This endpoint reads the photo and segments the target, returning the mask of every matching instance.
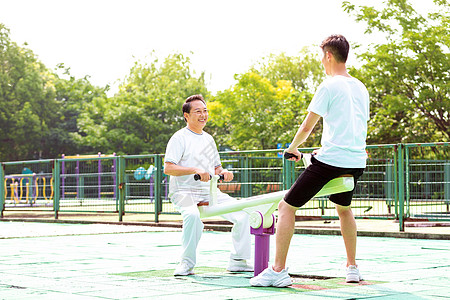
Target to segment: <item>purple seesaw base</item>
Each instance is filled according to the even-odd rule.
[[[263,217],[260,212],[262,221],[260,228],[255,229],[251,226],[251,234],[255,235],[255,244],[254,267],[254,276],[256,276],[268,267],[270,250],[270,236],[275,233],[275,218],[273,214],[271,216],[273,219],[272,227],[268,228],[263,228]]]

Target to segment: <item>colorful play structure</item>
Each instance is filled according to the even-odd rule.
[[[54,192],[53,185],[53,178],[51,177],[41,176],[31,172],[29,169],[25,168],[23,174],[13,174],[5,176],[4,184],[5,200],[17,206],[38,204],[38,199],[44,199],[44,205],[51,204]],[[50,195],[47,195],[48,188],[50,188]]]
[[[152,204],[154,197],[155,188],[154,179],[154,175],[157,170],[157,169],[154,165],[150,165],[147,170],[141,166],[136,169],[133,174],[133,178],[138,181],[143,181],[141,180],[149,181],[149,188],[150,186],[149,194]],[[167,194],[167,184],[166,186],[166,196]]]
[[[77,198],[77,199],[85,197],[85,180],[86,176],[90,177],[95,176],[97,177],[97,182],[96,186],[98,199],[105,195],[115,198],[116,193],[116,189],[114,187],[113,191],[106,191],[102,190],[102,176],[104,172],[102,165],[102,159],[99,159],[97,163],[97,172],[88,174],[80,174],[80,164],[84,159],[97,158],[109,158],[116,157],[116,154],[109,155],[101,154],[100,152],[96,155],[84,155],[68,156],[62,155],[61,170],[61,199],[63,200],[66,198]],[[75,191],[67,191],[66,183],[67,179],[75,176]],[[75,170],[74,174],[70,174],[66,173],[66,165],[72,158],[75,162]],[[111,172],[113,180],[113,186],[116,187],[116,178],[115,174],[116,166],[116,161],[117,160],[113,159],[111,169],[107,172]]]
[[[43,172],[37,164],[23,165],[22,174],[17,173],[17,167],[14,173],[4,175],[4,202],[7,207],[36,207],[41,206],[50,207],[53,203],[55,191],[55,184],[59,186],[59,202],[62,206],[75,208],[79,206],[111,205],[117,206],[119,186],[118,182],[117,165],[120,158],[115,154],[107,155],[99,153],[95,155],[82,155],[68,156],[63,154],[59,161],[59,180],[55,183],[53,172],[48,169]],[[155,174],[157,169],[154,165],[144,161],[141,165],[125,172],[126,203],[140,204],[153,203],[156,192]],[[166,185],[161,194],[167,197],[167,178],[162,175],[162,184]]]
[[[119,158],[115,153],[111,155],[104,155],[99,153],[96,155],[82,155],[70,156],[62,155],[60,173],[60,179],[61,192],[60,199],[63,206],[69,206],[73,207],[78,206],[99,206],[112,205],[118,208],[119,190],[122,186],[118,186],[118,170]],[[135,168],[134,164],[127,166],[124,177],[124,182],[123,186],[126,191],[125,204],[140,204],[153,203],[155,194],[155,175],[157,168],[152,164],[145,163]],[[166,180],[163,175],[162,181]]]

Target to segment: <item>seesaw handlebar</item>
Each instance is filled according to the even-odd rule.
[[[200,180],[201,176],[198,174],[194,174],[194,180],[196,181]],[[224,180],[224,176],[223,174],[219,174],[221,175],[217,175],[219,176],[219,180]],[[210,180],[212,178],[211,174],[210,176]]]
[[[286,159],[295,158],[297,159],[298,158],[297,155],[291,153],[285,152],[284,154],[284,158]],[[300,158],[304,157],[303,156],[303,155],[302,153]]]

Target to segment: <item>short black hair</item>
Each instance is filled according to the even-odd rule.
[[[183,117],[185,112],[188,113],[190,113],[191,107],[191,102],[196,101],[202,101],[206,106],[206,103],[202,95],[200,94],[196,94],[198,95],[193,95],[188,97],[182,107]],[[187,122],[186,118],[184,118],[186,122]]]
[[[324,52],[326,51],[330,51],[333,55],[336,61],[345,63],[347,60],[350,47],[348,42],[344,36],[342,35],[334,34],[325,39],[320,46],[320,47]]]

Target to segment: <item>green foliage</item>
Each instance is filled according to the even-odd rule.
[[[318,85],[325,76],[319,58],[309,49],[305,48],[296,57],[283,54],[265,56],[246,72],[235,75],[236,85],[211,97],[205,85],[204,74],[197,75],[192,72],[189,58],[179,54],[170,55],[161,61],[151,55],[149,62],[136,62],[120,86],[118,93],[111,98],[106,95],[107,87],[97,87],[91,84],[88,76],[78,79],[72,76],[69,69],[62,64],[54,71],[48,70],[25,45],[20,47],[10,39],[8,29],[0,23],[0,160],[19,160],[56,157],[63,153],[69,155],[102,152],[124,154],[163,153],[170,135],[185,125],[180,108],[187,96],[200,93],[204,95],[210,112],[210,121],[206,130],[213,134],[219,145],[237,150],[275,148],[277,143],[285,144],[291,141],[306,114],[306,110]],[[386,0],[381,8],[344,3],[343,10],[354,16],[356,22],[365,23],[367,35],[382,34],[387,42],[369,45],[368,50],[356,53],[363,65],[359,68],[351,68],[349,72],[367,85],[371,98],[371,119],[369,123],[368,144],[381,144],[407,142],[433,142],[450,140],[450,4],[444,0],[434,0],[435,12],[421,16],[407,0]],[[303,147],[318,146],[320,142],[321,121]]]
[[[14,160],[28,158],[37,158],[43,150],[43,141],[42,137],[48,129],[48,119],[52,117],[55,104],[54,98],[55,90],[51,83],[51,73],[35,57],[31,50],[21,47],[9,39],[9,30],[0,23],[0,124],[1,128],[0,137],[0,159]]]
[[[449,83],[450,77],[450,16],[449,11],[450,5],[445,1],[434,1],[438,8],[440,13],[429,13],[428,18],[419,15],[406,0],[390,0],[385,2],[385,7],[380,10],[366,6],[357,7],[347,2],[343,4],[344,10],[355,15],[356,20],[367,24],[366,34],[370,34],[376,31],[386,35],[386,43],[373,45],[370,50],[358,56],[364,63],[362,68],[354,71],[361,80],[367,85],[371,98],[371,118],[368,137],[369,143],[383,143],[445,141],[450,140],[450,87]]]
[[[320,58],[313,54],[315,52],[307,48],[303,48],[299,54],[299,56],[289,56],[284,53],[277,55],[272,54],[264,58],[259,62],[251,70],[268,79],[274,87],[278,81],[283,80],[290,81],[293,88],[297,91],[303,91],[305,90],[314,93],[316,89],[323,79],[324,75],[323,68],[320,61]]]
[[[84,133],[80,132],[78,121],[81,112],[87,104],[92,102],[96,97],[106,97],[106,92],[109,87],[100,88],[93,85],[89,82],[89,76],[79,79],[77,79],[70,74],[70,68],[66,68],[64,64],[60,64],[57,70],[59,74],[54,74],[54,83],[56,94],[55,99],[57,103],[57,112],[52,120],[52,123],[45,138],[48,144],[53,145],[53,147],[48,148],[46,157],[56,157],[62,154],[71,155],[86,153],[99,152],[90,145],[81,145],[79,137]]]
[[[130,73],[121,85],[118,93],[113,97],[97,97],[91,102],[86,104],[80,118],[79,124],[85,136],[79,136],[78,140],[85,145],[89,145],[102,152],[108,153],[112,152],[130,154],[153,153],[161,153],[165,151],[166,144],[173,133],[179,129],[185,126],[181,108],[184,101],[188,96],[195,94],[202,94],[207,98],[209,94],[205,85],[203,74],[195,78],[190,69],[190,59],[180,54],[169,55],[160,65],[156,58],[149,63],[136,62]]]
[[[237,82],[232,88],[218,93],[208,105],[210,110],[211,130],[215,135],[220,146],[228,146],[236,150],[253,149],[274,149],[278,143],[287,143],[291,141],[301,123],[306,115],[306,109],[313,95],[307,90],[313,88],[317,79],[323,77],[323,70],[317,66],[321,63],[305,52],[301,57],[288,57],[284,53],[277,56],[270,56],[264,59],[246,73],[234,76]],[[319,145],[320,128],[308,141],[308,145]]]
[[[68,69],[64,70],[64,76],[69,78],[65,79],[47,69],[36,57],[32,51],[11,41],[9,37],[9,31],[4,25],[0,24],[0,142],[0,160],[17,160],[47,158],[58,157],[61,153],[72,154],[87,150],[78,146],[72,134],[78,133],[77,119],[83,103],[90,102],[94,96],[104,95],[106,88],[102,89],[92,86],[86,78],[77,80],[70,74]],[[60,70],[65,68],[61,65]]]

